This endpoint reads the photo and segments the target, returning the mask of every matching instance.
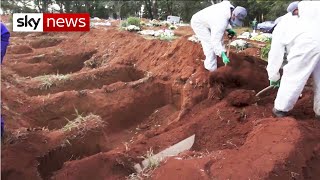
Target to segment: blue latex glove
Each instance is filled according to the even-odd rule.
[[[279,88],[280,86],[280,80],[276,81],[270,81],[270,85],[274,87],[275,88]]]
[[[223,62],[226,66],[229,62],[230,64],[230,61],[228,57],[227,57],[225,52],[222,52],[221,57],[223,61]]]

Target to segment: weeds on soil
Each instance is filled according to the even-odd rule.
[[[160,35],[159,39],[165,41],[172,41],[176,39],[177,37],[176,36],[166,35],[162,34],[164,35]]]
[[[144,160],[148,160],[148,166],[143,168],[141,172],[137,173],[130,174],[128,177],[125,178],[128,180],[142,180],[146,178],[149,178],[153,172],[157,167],[159,167],[161,161],[159,159],[155,159],[151,157],[154,156],[153,150],[150,148],[151,149],[147,151],[146,155],[140,157]]]
[[[75,113],[76,117],[74,120],[70,120],[66,118],[66,120],[69,122],[61,129],[64,131],[70,131],[74,129],[74,128],[81,129],[86,128],[90,128],[86,126],[88,122],[94,122],[96,126],[97,126],[101,125],[103,121],[102,120],[100,116],[96,115],[91,113],[86,116],[83,116],[82,112],[81,115],[77,109],[75,109],[76,115]]]
[[[98,61],[97,57],[93,56],[92,58],[84,62],[85,67],[92,68],[96,68],[101,66],[101,62],[98,62]]]
[[[157,159],[152,158],[152,156],[154,156],[153,150],[151,149],[148,151],[147,151],[146,155],[141,157],[145,160],[147,159],[148,161],[148,166],[145,168],[152,169],[152,170],[158,167],[160,163],[161,162]]]
[[[266,46],[261,49],[261,55],[262,59],[268,60],[266,59],[268,59],[268,55],[270,51],[271,47],[271,40],[269,40],[265,43],[267,43]]]
[[[62,49],[58,48],[54,50],[53,53],[55,56],[61,56],[65,53],[64,52]]]
[[[141,18],[135,17],[129,17],[127,20],[128,25],[134,25],[140,27],[141,20],[139,19]]]
[[[70,75],[69,74],[65,75],[61,74],[57,74],[55,75],[46,75],[35,77],[35,79],[40,81],[41,82],[40,87],[41,90],[46,90],[59,83],[63,83],[69,80],[70,79]]]

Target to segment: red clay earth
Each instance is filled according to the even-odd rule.
[[[20,179],[66,179],[70,180],[101,179],[134,179],[134,164],[140,162],[150,148],[155,154],[195,133],[196,140],[191,150],[166,160],[155,169],[138,175],[148,179],[185,179],[318,179],[320,170],[320,122],[315,121],[312,106],[312,90],[307,89],[288,118],[273,118],[271,111],[276,90],[271,91],[256,99],[255,94],[268,85],[265,62],[256,57],[241,53],[237,54],[231,52],[231,64],[224,68],[219,58],[219,70],[209,74],[203,67],[204,56],[200,45],[188,41],[186,35],[172,42],[153,40],[147,40],[136,34],[112,28],[94,29],[87,33],[21,34],[13,33],[12,44],[31,47],[33,51],[25,54],[10,48],[1,69],[2,112],[5,119],[6,134],[1,147],[1,175],[3,179],[13,180]],[[102,121],[93,117],[76,128],[68,130],[68,122],[91,113],[100,116]],[[47,39],[60,39],[60,43],[47,43],[45,48],[33,48],[31,44],[45,41]],[[65,79],[53,80],[48,78],[48,74],[63,74]],[[180,111],[188,109],[185,114],[177,121]]]

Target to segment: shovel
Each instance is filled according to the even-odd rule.
[[[256,97],[258,97],[265,92],[270,91],[268,90],[275,88],[271,85],[267,87],[260,91],[256,94]]]
[[[228,42],[227,56],[229,59],[230,48],[231,40],[230,36]],[[227,64],[224,65],[227,66]]]
[[[271,85],[267,87],[260,91],[256,94],[256,97],[258,97],[265,92],[270,91],[268,90],[275,88]],[[311,87],[305,87],[305,89],[311,89]],[[301,99],[302,95],[301,93],[299,97],[300,97]]]
[[[195,139],[195,134],[185,139],[174,145],[173,145],[166,149],[162,151],[157,154],[152,156],[147,159],[143,160],[141,164],[139,163],[135,164],[134,167],[134,168],[138,173],[152,165],[152,162],[160,162],[166,158],[168,157],[175,156],[184,151],[188,150],[193,146]]]
[[[231,44],[230,46],[231,42],[231,39],[229,37],[228,43],[227,56],[229,59],[230,50],[230,48]]]

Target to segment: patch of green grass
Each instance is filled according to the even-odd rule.
[[[146,26],[146,23],[143,21],[141,21],[140,24],[140,26]]]
[[[178,37],[174,36],[162,35],[160,35],[159,39],[165,41],[172,41],[176,39]]]
[[[124,28],[128,26],[129,25],[127,21],[122,21],[121,24],[121,28]]]
[[[63,83],[69,80],[70,79],[70,75],[68,74],[65,75],[61,74],[57,74],[53,75],[46,75],[35,77],[35,79],[41,82],[40,87],[41,90],[45,90],[49,89],[53,86],[59,83]]]
[[[120,28],[118,29],[123,30],[127,30],[127,27],[131,25],[134,25],[140,28],[141,26],[141,22],[140,18],[136,17],[130,17],[126,20],[121,21],[120,26]]]
[[[138,27],[140,27],[140,22],[141,22],[140,18],[136,17],[129,17],[127,20],[128,25],[134,25]]]
[[[268,55],[270,51],[271,47],[271,40],[269,40],[266,45],[266,46],[261,49],[261,58],[265,60],[269,59],[268,58]]]

